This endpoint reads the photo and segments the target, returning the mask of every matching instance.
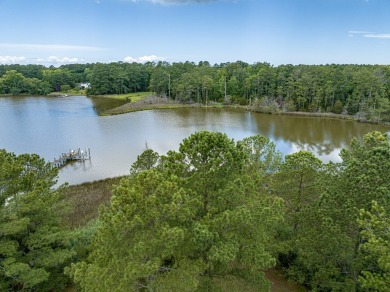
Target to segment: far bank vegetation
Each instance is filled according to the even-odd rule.
[[[360,121],[379,122],[390,122],[390,65],[287,65],[273,66],[268,63],[255,63],[251,65],[241,61],[211,65],[206,61],[195,63],[186,61],[178,63],[158,62],[148,62],[144,64],[118,62],[107,64],[73,64],[47,68],[40,65],[0,65],[0,94],[7,95],[35,94],[39,95],[67,90],[73,93],[78,90],[82,92],[81,84],[89,84],[85,94],[120,96],[125,94],[151,91],[169,101],[178,103],[221,104],[227,105],[238,104],[255,111],[271,113],[284,112],[330,113],[351,116]]]

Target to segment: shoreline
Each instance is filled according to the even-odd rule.
[[[199,108],[203,107],[208,108],[221,108],[226,107],[247,109],[243,106],[233,105],[229,106],[218,103],[211,103],[207,106],[199,103],[185,103],[173,101],[166,98],[160,97],[153,95],[148,95],[141,99],[136,101],[131,101],[125,104],[115,108],[107,110],[99,114],[100,116],[104,116],[119,115],[133,112],[149,110],[164,109],[189,108]],[[111,96],[107,96],[107,98],[116,98]],[[99,97],[104,97],[103,95]]]
[[[388,127],[390,127],[390,122],[364,120],[358,119],[351,115],[347,115],[331,113],[305,112],[293,111],[295,112],[287,111],[270,112],[252,109],[250,106],[244,106],[236,104],[227,105],[225,104],[212,102],[208,105],[197,103],[185,103],[170,101],[166,98],[159,97],[155,95],[145,95],[135,94],[138,98],[134,101],[130,101],[120,106],[99,113],[99,116],[109,116],[118,115],[141,111],[152,110],[186,108],[231,108],[240,109],[256,113],[260,113],[274,115],[281,115],[307,117],[333,119],[354,121],[360,123],[378,125]],[[97,97],[111,99],[125,99],[120,95],[88,95],[81,93],[69,93],[59,92],[53,93],[53,92],[46,95],[19,95],[17,96],[8,94],[0,95],[4,98],[11,97],[39,96],[54,97],[83,96],[90,98]]]
[[[347,115],[330,113],[321,113],[301,112],[277,112],[275,113],[271,113],[269,114],[280,115],[286,115],[295,116],[308,117],[321,118],[330,119],[347,120],[354,121],[360,123],[367,124],[371,124],[383,126],[390,127],[390,122],[380,122],[365,120],[360,120],[351,115]]]
[[[99,116],[107,116],[118,115],[147,110],[167,109],[186,108],[236,108],[256,113],[261,113],[273,115],[299,116],[304,117],[308,117],[332,119],[356,121],[356,122],[361,123],[372,124],[390,127],[390,122],[379,122],[364,120],[360,120],[351,115],[347,115],[331,113],[305,112],[293,112],[289,111],[283,112],[283,111],[271,113],[272,112],[263,112],[249,107],[251,106],[243,106],[234,104],[230,105],[227,105],[219,103],[212,103],[206,106],[207,105],[196,103],[188,104],[169,101],[165,98],[154,96],[149,96],[144,99],[134,102],[130,102],[115,108],[102,112]],[[106,98],[112,98],[111,96]]]

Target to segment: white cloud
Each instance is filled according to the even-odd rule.
[[[74,57],[63,57],[51,56],[47,58],[42,58],[36,59],[36,62],[41,63],[53,65],[55,65],[72,64],[81,63],[85,60]]]
[[[369,34],[365,34],[364,37],[367,38],[373,38],[386,39],[390,39],[390,34],[375,34],[371,33]]]
[[[49,62],[64,63],[79,63],[83,60],[78,59],[80,58],[72,57],[74,58],[64,57],[60,58],[55,56],[51,56],[48,58]]]
[[[348,31],[348,33],[350,37],[354,37],[356,35],[363,36],[361,37],[368,38],[387,39],[390,39],[390,34],[386,34],[373,32],[369,31],[360,31],[350,30],[352,31]]]
[[[32,50],[37,51],[35,50],[43,51],[41,50],[52,51],[60,51],[64,50],[69,51],[98,51],[104,50],[106,49],[97,47],[89,46],[69,45],[59,44],[24,44],[4,43],[0,43],[0,48],[7,49],[15,49]]]
[[[26,57],[20,56],[0,56],[0,64],[16,64],[23,63],[26,59]]]
[[[350,34],[372,34],[375,32],[367,31],[360,31],[352,30],[347,32]]]
[[[164,57],[159,57],[155,55],[150,55],[148,56],[144,56],[136,58],[131,57],[129,56],[124,58],[124,62],[133,63],[133,62],[140,63],[152,62],[163,61],[167,59]]]

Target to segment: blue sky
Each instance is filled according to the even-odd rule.
[[[164,60],[171,62],[208,60],[211,64],[241,60],[249,63],[260,62],[268,62],[273,65],[288,64],[390,64],[390,0],[384,0],[192,0],[0,0],[0,64],[18,63],[23,64],[31,63],[56,66],[68,63],[86,63],[119,61],[128,62],[135,61],[139,62]]]

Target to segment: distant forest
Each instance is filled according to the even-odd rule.
[[[41,95],[56,91],[66,91],[76,88],[82,83],[89,82],[90,86],[87,91],[88,95],[120,94],[144,91],[152,91],[159,95],[184,103],[216,103],[250,105],[256,110],[266,112],[289,111],[316,112],[330,112],[340,114],[354,115],[357,119],[376,122],[383,121],[390,121],[390,65],[287,65],[273,66],[267,63],[248,64],[241,61],[211,65],[206,61],[196,63],[187,61],[183,63],[149,62],[144,64],[119,62],[107,64],[98,63],[92,64],[75,64],[63,65],[58,68],[39,65],[0,65],[0,94],[15,95]]]

